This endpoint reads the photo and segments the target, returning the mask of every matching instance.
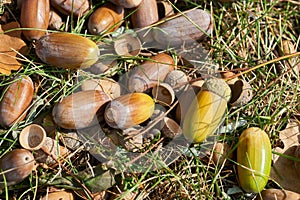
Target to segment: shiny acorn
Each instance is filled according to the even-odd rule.
[[[94,64],[98,60],[99,52],[98,46],[92,41],[84,37],[78,35],[66,33],[54,33],[45,36],[36,41],[36,46],[35,51],[37,55],[41,60],[47,64],[52,65],[58,67],[72,69],[85,68],[90,66]]]
[[[132,14],[131,16],[131,20],[134,28],[143,28],[148,26],[158,21],[159,20],[157,3],[156,0],[142,0],[142,1]]]
[[[86,91],[81,91],[70,95],[66,97],[60,102],[55,105],[52,112],[53,119],[56,124],[61,127],[67,129],[80,129],[92,126],[98,123],[97,115],[101,110],[105,104],[109,102],[111,99],[107,94],[101,91],[97,90],[90,90]]]
[[[186,138],[189,142],[198,143],[203,141],[210,135],[214,133],[221,123],[223,121],[225,113],[227,109],[227,102],[229,101],[231,94],[230,88],[224,80],[215,78],[211,78],[206,80],[203,86],[200,91],[193,100],[190,105],[184,116],[183,123],[183,133]]]
[[[111,3],[107,3],[94,11],[92,15],[90,17],[88,23],[88,29],[91,34],[98,35],[107,32],[112,32],[118,29],[122,23],[123,22],[124,14],[124,8],[120,6],[115,5]]]
[[[261,129],[257,127],[250,127],[242,132],[239,138],[237,150],[237,159],[238,167],[237,165],[239,183],[241,187],[244,191],[254,193],[258,193],[262,191],[266,185],[270,174],[272,159],[272,151],[270,141],[266,132]]]
[[[4,182],[3,175],[5,176],[6,182],[8,186],[16,184],[22,181],[31,174],[31,173],[36,167],[34,158],[31,152],[27,150],[23,149],[16,149],[9,152],[3,156],[0,160],[0,168],[1,172],[0,181],[0,189],[3,185],[4,187]]]
[[[60,12],[65,15],[72,15],[72,14],[76,17],[84,15],[89,9],[89,0],[50,0],[51,5],[55,8]]]
[[[129,78],[127,83],[129,91],[134,92],[143,92],[151,88],[157,84],[158,82],[162,82],[170,71],[174,70],[174,61],[172,57],[164,53],[159,54],[151,57],[146,61],[139,66],[132,69],[129,73],[130,73]]]
[[[15,81],[9,85],[5,90],[4,88],[4,94],[2,99],[0,103],[0,125],[5,128],[12,126],[17,120],[22,121],[26,116],[26,111],[30,105],[33,98],[34,92],[34,88],[33,83],[30,77],[29,76],[25,76],[23,77],[17,77]]]
[[[153,114],[155,104],[153,99],[149,95],[142,93],[132,93],[123,95],[111,101],[107,106],[104,113],[104,117],[107,124],[113,128],[124,129],[129,128],[135,125],[137,125],[147,120]]]
[[[126,8],[133,8],[138,6],[142,1],[143,0],[110,0],[110,2],[114,3],[116,5]]]
[[[22,1],[21,10],[20,23],[22,28],[41,29],[43,30],[23,30],[23,33],[26,39],[31,41],[32,40],[37,40],[47,33],[46,32],[46,31],[48,27],[49,21],[50,4],[49,0],[24,0]]]

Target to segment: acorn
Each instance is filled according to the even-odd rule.
[[[72,192],[71,191],[67,191],[61,190],[62,191],[57,191],[51,192],[42,197],[42,199],[40,200],[74,200],[74,196]]]
[[[64,23],[61,17],[55,10],[51,9],[50,8],[49,19],[49,23],[48,28],[50,29],[59,30],[62,26]]]
[[[30,105],[33,98],[34,90],[33,82],[29,76],[24,76],[15,78],[16,80],[5,89],[3,90],[4,94],[0,103],[0,124],[1,126],[6,128],[11,126],[18,121],[18,122],[23,120],[26,116],[26,114],[27,110]]]
[[[88,29],[91,34],[98,35],[103,33],[112,32],[118,29],[122,23],[123,22],[124,14],[124,8],[120,6],[115,5],[111,3],[106,3],[106,4],[95,10],[91,16],[90,17],[88,23]]]
[[[209,13],[203,10],[199,9],[193,9],[186,11],[163,19],[162,23],[158,24],[153,31],[153,36],[156,42],[163,47],[174,47],[194,43],[204,38],[212,33],[213,26],[212,17]]]
[[[73,15],[76,17],[84,15],[89,9],[90,5],[89,4],[89,0],[50,0],[51,5],[55,8],[60,12],[65,15]]]
[[[158,9],[156,0],[142,0],[142,2],[136,7],[131,16],[131,20],[134,28],[143,28],[148,26],[158,21],[159,20],[158,13]]]
[[[260,199],[267,200],[299,200],[300,198],[300,194],[292,191],[279,189],[272,189],[274,188],[264,190],[261,192],[261,196],[259,195],[258,194],[255,200],[262,200]]]
[[[84,37],[78,35],[66,33],[54,33],[45,36],[36,41],[36,47],[35,51],[37,55],[41,60],[47,64],[52,65],[58,67],[72,69],[85,68],[90,66],[94,64],[98,59],[99,53],[98,46],[92,41]]]
[[[116,5],[126,8],[133,8],[138,6],[142,1],[143,0],[110,0],[110,2],[114,3]]]
[[[40,29],[44,29],[42,30],[23,30],[23,33],[26,39],[31,41],[32,40],[37,40],[47,33],[46,32],[49,23],[49,19],[50,5],[49,0],[24,0],[22,1],[21,10],[20,23],[22,28]]]
[[[270,141],[266,132],[257,127],[250,127],[242,132],[239,138],[237,150],[237,159],[238,167],[237,165],[239,183],[241,187],[244,191],[254,193],[258,193],[262,191],[266,185],[270,174],[272,159],[272,152],[271,145]]]
[[[5,176],[5,181],[8,186],[16,184],[22,181],[31,174],[31,173],[36,167],[34,158],[31,152],[27,150],[23,149],[16,149],[9,152],[2,157],[0,161],[0,168],[2,173],[0,177],[0,186],[1,188],[4,184],[4,180],[3,176]]]
[[[129,76],[128,83],[127,83],[129,91],[134,92],[143,92],[151,88],[157,84],[158,82],[162,82],[170,71],[174,70],[174,61],[172,57],[164,53],[160,53],[160,54],[151,57],[146,61],[139,66],[132,69]]]
[[[203,141],[208,137],[206,136],[212,135],[222,122],[224,118],[225,113],[227,109],[227,102],[229,101],[231,94],[230,88],[224,80],[215,78],[209,78],[204,84],[200,91],[191,103],[184,117],[183,122],[183,133],[186,138],[189,142],[198,143]]]
[[[81,89],[82,91],[91,90],[99,90],[104,92],[110,96],[112,100],[113,99],[114,99],[120,96],[121,96],[122,90],[121,86],[119,83],[112,79],[108,78],[105,78],[101,79],[90,79],[83,81],[81,85]]]
[[[97,114],[99,114],[104,105],[112,99],[107,94],[101,91],[97,90],[89,90],[87,91],[81,91],[70,95],[66,97],[60,102],[55,105],[52,112],[53,119],[56,124],[61,127],[67,129],[80,129],[92,126],[100,122],[98,118],[97,119]]]
[[[111,101],[107,106],[104,113],[104,117],[107,124],[113,128],[124,129],[132,127],[132,126],[140,124],[148,119],[152,114],[154,110],[154,106],[155,104],[153,99],[149,95],[142,93],[132,93],[123,95]]]

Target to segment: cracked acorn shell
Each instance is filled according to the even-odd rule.
[[[189,142],[198,143],[204,141],[206,137],[214,133],[224,119],[224,115],[227,109],[227,103],[230,98],[231,92],[230,88],[224,80],[215,78],[207,79],[200,91],[193,100],[185,114],[183,121],[183,133],[186,138]]]
[[[91,34],[97,35],[101,34],[105,32],[112,32],[118,29],[122,23],[122,21],[124,17],[124,8],[120,6],[115,5],[111,3],[108,3],[104,5],[95,10],[91,16],[90,17],[88,23],[88,29]]]
[[[24,76],[26,77],[19,77],[15,79],[19,79],[18,80],[9,85],[5,90],[4,88],[4,93],[5,93],[0,103],[0,125],[6,128],[12,126],[16,121],[20,117],[19,121],[22,121],[26,116],[26,111],[30,104],[33,98],[34,92],[34,88],[33,83],[30,77],[28,76]]]
[[[239,163],[237,167],[239,183],[241,187],[244,191],[254,193],[258,193],[262,191],[266,185],[270,174],[272,159],[272,151],[270,141],[266,132],[261,129],[257,127],[250,127],[242,132],[239,139],[237,150],[237,163]]]
[[[98,46],[92,41],[84,37],[78,35],[67,33],[55,33],[46,35],[36,41],[36,46],[35,51],[37,55],[41,60],[47,64],[63,68],[72,69],[85,68],[90,66],[94,64],[98,60],[99,52]]]
[[[119,97],[111,101],[107,106],[105,110],[104,117],[107,124],[113,128],[124,129],[129,128],[135,125],[137,125],[147,120],[153,114],[155,104],[153,99],[149,95],[142,93],[131,93]]]
[[[101,112],[101,110],[105,104],[112,99],[105,93],[101,91],[95,90],[89,90],[87,91],[81,91],[70,95],[66,97],[60,102],[55,105],[52,112],[53,119],[56,124],[61,127],[67,129],[80,129],[92,126],[98,123],[97,115]]]
[[[21,10],[20,23],[22,28],[23,28],[44,29],[42,30],[24,30],[22,31],[26,39],[30,41],[31,40],[37,40],[47,33],[46,32],[49,22],[50,4],[49,0],[24,0],[22,1]]]
[[[174,70],[174,61],[172,57],[164,53],[160,53],[160,54],[150,57],[150,60],[145,61],[145,62],[131,70],[130,73],[128,83],[127,83],[129,91],[134,92],[143,92],[151,88],[156,85],[157,85],[158,82],[162,82],[170,71]]]
[[[8,186],[16,184],[22,181],[31,174],[32,170],[34,170],[36,167],[34,158],[31,152],[25,149],[16,149],[9,152],[2,157],[0,161],[0,168],[1,172],[4,172],[4,174],[0,176],[0,189],[3,185],[3,175],[5,175],[5,178]]]

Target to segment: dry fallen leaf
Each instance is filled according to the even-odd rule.
[[[295,169],[294,161],[290,159],[286,158],[286,156],[293,157],[296,149],[299,144],[300,132],[300,124],[295,121],[290,121],[287,126],[284,130],[280,132],[279,137],[282,141],[284,145],[284,149],[277,147],[272,150],[280,154],[284,154],[284,156],[275,154],[273,154],[273,160],[274,164],[272,168],[270,177],[280,184],[283,189],[290,190],[295,192],[300,193],[300,187],[298,175]]]
[[[11,70],[16,70],[20,69],[21,65],[21,64],[18,60],[18,53],[19,51],[22,55],[26,52],[27,46],[26,48],[26,43],[21,39],[17,37],[13,37],[5,34],[0,34],[0,44],[1,42],[0,49],[0,73],[8,75],[11,73]]]
[[[5,33],[5,34],[10,36],[15,37],[21,38],[21,35],[22,31],[17,29],[21,28],[20,27],[20,25],[17,21],[13,21],[15,22],[12,22],[5,24],[0,25],[0,33]]]

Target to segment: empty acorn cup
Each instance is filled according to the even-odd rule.
[[[152,91],[152,95],[154,99],[156,99],[157,102],[164,106],[169,106],[174,102],[175,98],[175,93],[171,86],[169,84],[165,83],[161,83],[153,87]]]
[[[46,132],[44,129],[44,128],[37,124],[33,124],[29,125],[22,130],[19,136],[19,141],[21,146],[25,149],[32,150],[36,150],[40,149],[43,145],[46,137]]]
[[[116,53],[121,56],[136,56],[140,53],[141,47],[141,43],[138,37],[136,37],[130,34],[124,34],[117,38],[114,42],[114,48]]]

